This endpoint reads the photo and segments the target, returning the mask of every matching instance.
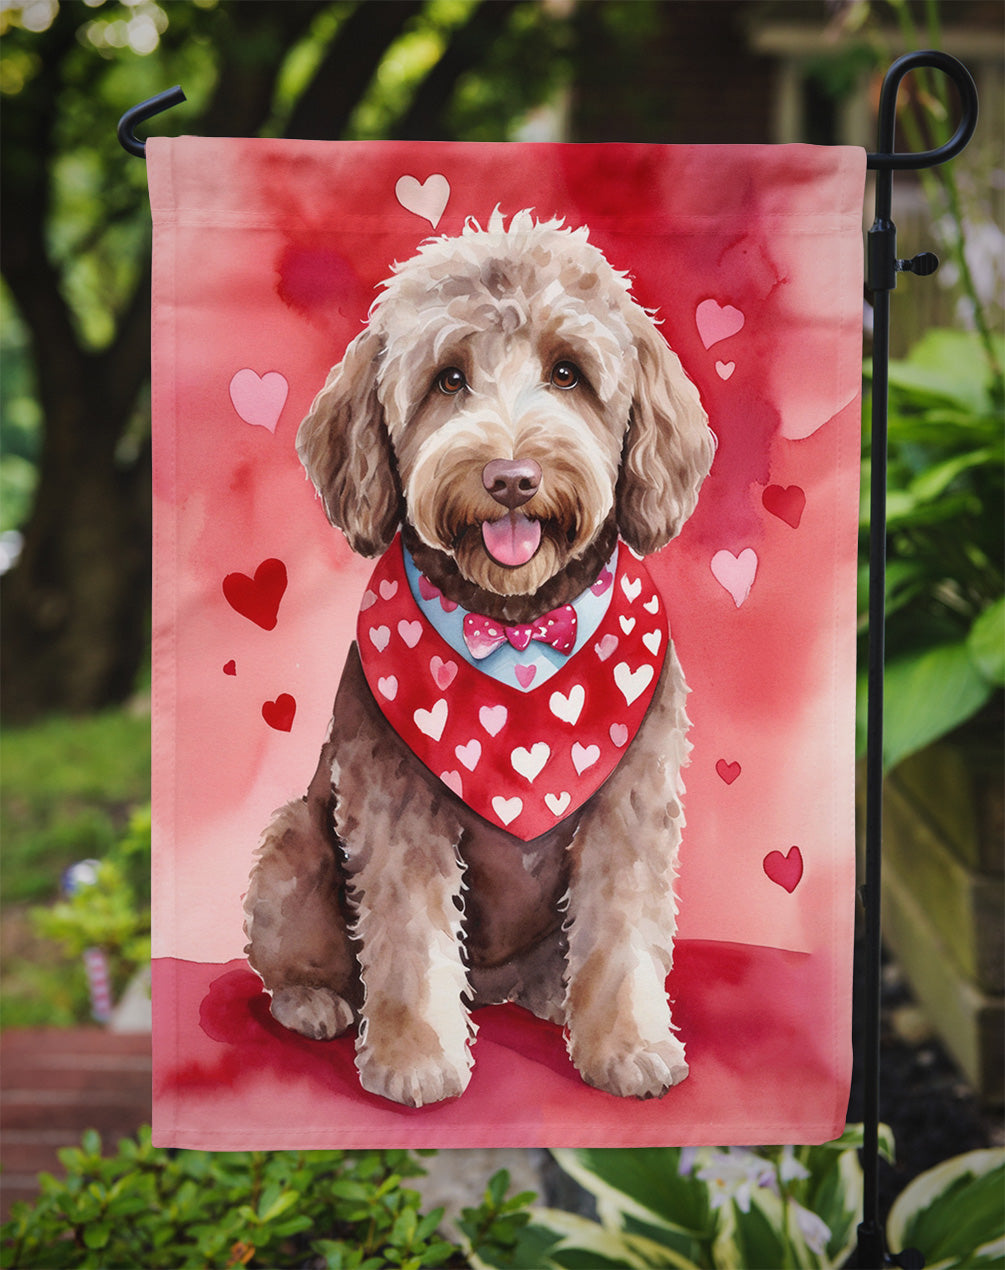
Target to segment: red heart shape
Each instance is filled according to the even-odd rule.
[[[231,659],[223,666],[223,672],[227,675],[232,676],[236,676],[236,664],[235,660]]]
[[[270,558],[262,562],[257,568],[253,578],[238,572],[228,574],[223,580],[222,587],[225,598],[234,610],[266,630],[272,630],[276,626],[279,605],[287,586],[287,572],[284,563],[278,559]]]
[[[798,846],[793,846],[785,856],[779,851],[773,851],[764,857],[763,864],[764,871],[770,880],[780,886],[791,894],[800,882],[803,872],[803,859]]]
[[[277,730],[289,732],[291,730],[296,710],[296,701],[290,694],[282,693],[273,701],[266,701],[262,706],[261,711],[264,719],[269,726]]]
[[[728,763],[723,759],[719,759],[715,766],[715,770],[722,780],[728,785],[732,784],[741,773],[741,765],[737,762]]]
[[[806,501],[805,493],[801,487],[795,485],[787,487],[776,485],[768,485],[762,493],[762,503],[768,512],[795,528],[799,526]]]

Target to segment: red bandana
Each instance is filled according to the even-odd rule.
[[[624,544],[620,544],[613,597],[596,630],[559,670],[536,688],[525,692],[499,681],[467,662],[428,622],[411,596],[399,538],[377,563],[357,625],[357,641],[365,677],[378,705],[395,731],[430,771],[480,816],[526,841],[545,833],[585,802],[612,772],[644,719],[662,668],[670,635],[663,604],[648,572]]]

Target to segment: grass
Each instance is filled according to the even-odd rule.
[[[123,833],[134,808],[150,801],[150,722],[148,713],[130,706],[85,717],[54,717],[28,726],[4,728],[0,736],[2,783],[0,787],[0,908],[2,947],[0,978],[4,1026],[69,1026],[89,1019],[89,1000],[81,961],[39,935],[30,916],[32,906],[51,902],[59,898],[62,874],[73,863],[89,857],[101,858]]]
[[[126,827],[132,807],[150,801],[150,715],[129,707],[82,717],[54,717],[29,726],[4,729],[0,736],[3,781],[0,790],[0,835],[3,868],[0,883],[0,904],[44,901],[58,894],[63,869],[82,859],[101,856]]]

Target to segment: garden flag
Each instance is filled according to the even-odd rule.
[[[154,236],[154,1136],[161,1146],[219,1149],[812,1143],[839,1135],[850,1080],[856,585],[864,152],[848,148],[318,142],[181,138],[147,143]]]

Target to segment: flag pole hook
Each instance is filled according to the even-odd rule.
[[[138,124],[185,101],[186,97],[181,87],[176,85],[139,103],[125,112],[120,119],[117,126],[117,136],[120,143],[131,155],[146,159],[146,144],[135,136],[135,129]]]

